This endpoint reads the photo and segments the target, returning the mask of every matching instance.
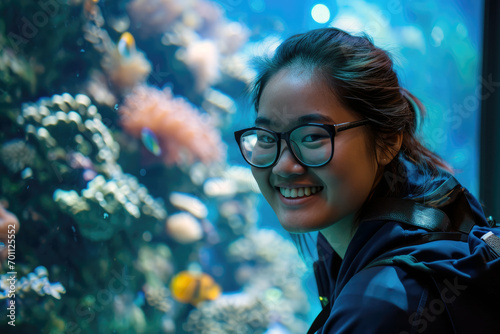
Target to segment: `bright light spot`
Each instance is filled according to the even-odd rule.
[[[321,23],[325,23],[329,21],[330,17],[330,13],[329,8],[322,4],[317,4],[312,8],[311,13],[312,17],[316,22]]]
[[[438,26],[435,26],[432,31],[431,34],[432,39],[433,37],[434,42],[434,46],[438,47],[439,46],[440,46],[442,41],[444,38],[444,33],[442,29]]]

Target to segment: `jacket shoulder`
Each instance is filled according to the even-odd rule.
[[[396,266],[377,266],[360,271],[351,278],[336,298],[329,317],[325,324],[321,333],[403,333],[415,331],[424,332],[432,327],[433,332],[447,333],[449,325],[444,313],[432,315],[432,323],[425,319],[424,314],[425,310],[422,306],[428,304],[429,300],[436,298],[430,282],[423,278],[421,279],[409,274],[404,270]]]

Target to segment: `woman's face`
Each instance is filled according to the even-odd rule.
[[[366,126],[361,126],[337,133],[334,139],[334,154],[332,160],[326,165],[318,168],[304,167],[295,160],[283,139],[279,160],[273,167],[261,169],[252,167],[252,171],[262,193],[273,209],[283,227],[290,232],[306,232],[324,229],[344,218],[351,219],[365,201],[378,180],[378,165],[375,151]],[[359,120],[361,118],[344,107],[332,93],[326,84],[312,73],[298,69],[283,69],[269,80],[261,95],[256,125],[279,132],[287,131],[300,124],[311,122],[329,124],[337,124]]]

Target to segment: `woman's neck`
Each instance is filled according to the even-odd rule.
[[[337,222],[326,228],[320,231],[329,243],[335,252],[343,259],[349,244],[357,229],[353,228],[354,215],[350,215]]]

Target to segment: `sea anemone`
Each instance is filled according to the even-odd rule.
[[[125,100],[118,110],[121,117],[121,123],[126,131],[139,139],[143,129],[147,128],[155,134],[160,145],[162,157],[166,165],[179,164],[177,165],[191,164],[197,160],[207,164],[223,160],[225,148],[220,133],[215,127],[211,118],[208,114],[200,112],[182,97],[175,97],[169,87],[162,90],[150,86],[139,85],[130,94],[126,96]]]

